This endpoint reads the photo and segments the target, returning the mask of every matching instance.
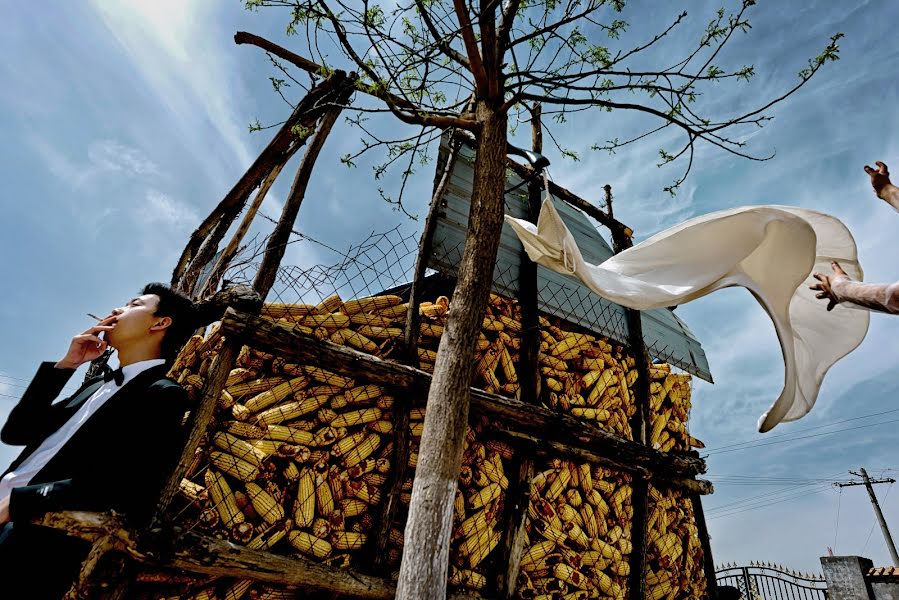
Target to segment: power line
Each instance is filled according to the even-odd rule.
[[[707,456],[711,455],[728,453],[742,450],[797,441],[814,438],[861,429],[893,423],[899,422],[899,418],[890,420],[852,427],[839,429],[833,431],[794,437],[788,439],[772,441],[761,441],[757,443],[739,448],[733,448],[724,450],[706,452]]]
[[[714,519],[727,517],[762,508],[766,508],[773,505],[806,497],[819,494],[830,489],[830,485],[821,484],[819,488],[813,491],[803,491],[792,496],[788,496],[775,501],[754,506],[745,507],[732,511],[714,515],[708,518],[710,519]]]
[[[806,428],[787,433],[766,436],[765,440],[754,439],[737,442],[727,445],[707,449],[708,453],[718,452],[722,450],[743,445],[785,437],[829,427],[840,424],[892,413],[899,412],[899,409],[888,410],[835,421],[830,423]]]
[[[786,495],[794,494],[804,488],[813,488],[822,485],[829,485],[833,478],[842,472],[837,472],[827,477],[811,479],[808,482],[798,483],[776,490],[770,491],[713,507],[706,508],[706,513],[713,513],[717,511],[723,511],[727,512],[747,506],[757,504],[762,501],[773,499]]]

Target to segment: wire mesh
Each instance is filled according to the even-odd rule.
[[[472,417],[464,439],[464,449],[454,504],[450,553],[449,586],[480,591],[488,586],[488,576],[496,566],[499,545],[504,525],[503,519],[509,479],[509,465],[514,453],[511,445],[490,435],[490,422],[480,417]],[[397,577],[404,539],[403,532],[410,502],[415,469],[417,465],[419,445],[424,426],[425,409],[418,408],[411,411],[409,424],[410,444],[409,466],[400,496],[400,510],[390,532],[387,563],[393,571],[393,578]]]
[[[383,232],[372,232],[359,243],[351,244],[344,251],[293,229],[288,244],[306,244],[328,258],[330,262],[308,266],[283,264],[279,267],[275,283],[268,296],[267,301],[283,304],[318,304],[330,297],[336,296],[351,299],[377,295],[381,292],[410,282],[418,250],[419,231],[406,232],[401,224]],[[256,275],[268,240],[256,238],[238,253],[223,276],[225,284],[251,284]]]
[[[691,502],[679,491],[672,489],[663,490],[650,484],[649,489],[645,577],[647,597],[663,599],[695,598],[700,599],[707,598],[707,583],[703,566],[703,552]]]
[[[517,597],[525,599],[546,596],[601,597],[626,598],[633,514],[630,477],[598,465],[551,459],[538,465],[532,482],[525,526],[528,534],[528,542],[523,550],[517,584]]]
[[[175,521],[187,531],[200,531],[253,549],[291,555],[295,554],[341,568],[358,567],[379,511],[384,487],[391,466],[394,398],[383,385],[337,374],[319,367],[290,361],[290,356],[275,356],[244,345],[225,384],[207,440],[181,484],[179,501],[173,506]],[[215,353],[222,339],[214,330],[204,339],[197,337],[179,355],[171,374],[189,388],[205,386],[203,367]]]

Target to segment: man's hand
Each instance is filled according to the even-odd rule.
[[[81,365],[97,358],[103,354],[107,347],[107,342],[99,337],[101,333],[110,331],[114,329],[117,316],[113,315],[102,320],[81,334],[77,335],[73,338],[67,353],[55,366],[62,369],[76,369]]]
[[[898,192],[899,189],[891,183],[889,176],[889,171],[887,165],[881,161],[876,161],[877,170],[867,165],[864,166],[864,170],[870,177],[872,187],[876,195],[889,203],[890,196]]]
[[[827,275],[817,272],[812,275],[820,283],[810,286],[811,290],[819,292],[815,298],[828,300],[827,310],[830,311],[842,301],[833,293],[832,285],[835,279],[839,277],[848,279],[849,277],[841,267],[838,262],[834,261],[831,263],[832,269],[832,275]]]

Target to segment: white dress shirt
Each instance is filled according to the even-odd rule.
[[[0,524],[9,521],[9,506],[12,489],[28,485],[33,477],[44,468],[57,453],[90,418],[102,406],[132,379],[144,371],[155,366],[164,364],[165,359],[152,359],[135,363],[122,367],[123,381],[120,387],[114,380],[106,382],[100,387],[93,394],[63,426],[45,439],[43,443],[13,471],[0,479]],[[58,397],[54,402],[62,399]]]

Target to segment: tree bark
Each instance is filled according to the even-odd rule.
[[[476,118],[481,125],[478,154],[475,162],[472,205],[467,240],[452,301],[453,309],[440,343],[429,394],[416,474],[405,532],[404,550],[397,590],[397,598],[431,600],[445,598],[452,522],[452,509],[469,410],[473,352],[490,290],[503,218],[506,153],[507,116],[482,100],[476,103]]]

